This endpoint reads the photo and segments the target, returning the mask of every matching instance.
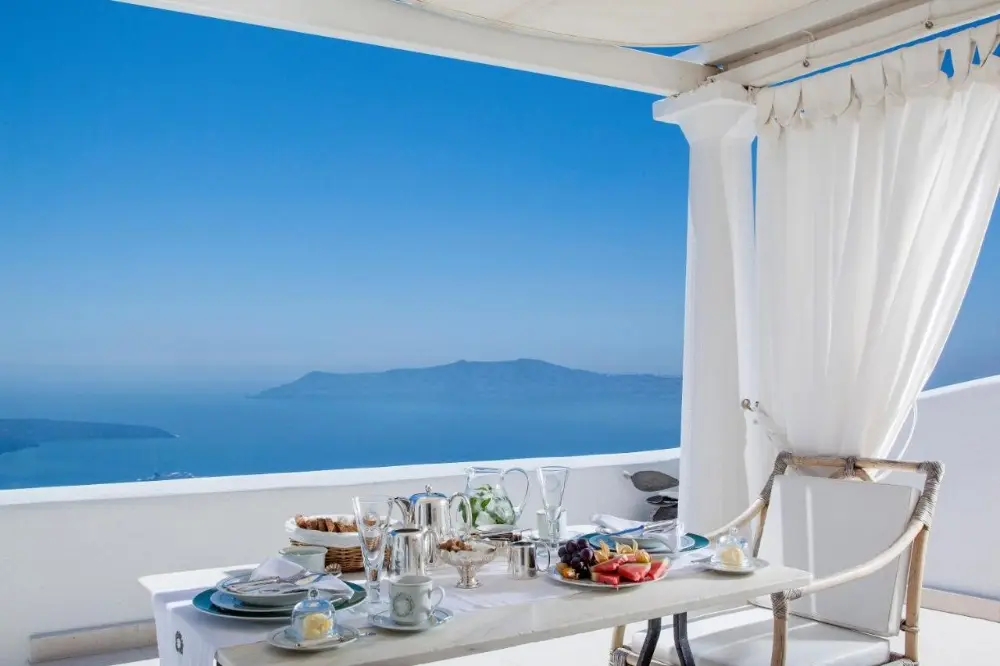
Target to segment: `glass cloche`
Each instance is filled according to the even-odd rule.
[[[316,589],[310,589],[307,598],[299,602],[292,610],[290,632],[291,636],[294,640],[301,641],[319,640],[326,638],[332,634],[334,626],[335,611],[331,602],[320,596]]]
[[[736,568],[748,568],[752,562],[752,554],[747,540],[739,535],[738,531],[735,527],[730,529],[728,533],[721,536],[718,541],[717,546],[711,560],[713,564]]]

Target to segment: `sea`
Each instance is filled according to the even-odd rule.
[[[591,399],[586,401],[534,401],[472,399],[460,401],[310,401],[254,399],[245,391],[174,391],[167,389],[94,392],[76,389],[19,390],[7,386],[0,391],[0,418],[42,418],[153,426],[177,435],[176,439],[59,441],[0,455],[0,489],[125,482],[179,478],[243,475],[427,463],[629,452],[669,448],[679,446],[680,397]]]

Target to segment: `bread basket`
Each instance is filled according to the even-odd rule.
[[[292,545],[300,545],[319,546],[327,548],[325,563],[326,568],[335,563],[345,573],[364,571],[364,562],[357,532],[329,532],[300,528],[293,517],[286,521],[285,528]],[[328,518],[334,521],[347,522],[353,522],[353,517],[330,515],[306,516],[307,519]],[[385,563],[389,562],[389,551],[387,547],[385,557]]]

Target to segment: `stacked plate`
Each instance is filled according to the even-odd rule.
[[[276,586],[272,591],[268,589],[250,594],[240,591],[240,583],[245,584],[249,579],[249,573],[224,579],[215,588],[207,589],[195,596],[192,602],[195,609],[210,615],[237,620],[256,622],[289,622],[293,607],[308,594],[308,589],[282,585]],[[329,597],[336,610],[352,607],[364,600],[366,593],[361,586],[344,581],[351,589],[352,593],[350,597]]]
[[[602,542],[606,543],[611,550],[615,550],[616,544],[631,545],[635,544],[652,555],[668,555],[674,551],[661,541],[645,537],[637,537],[626,534],[621,536],[615,535],[591,534],[585,536],[593,548],[600,549]],[[703,536],[689,533],[681,537],[681,553],[704,548],[709,545],[709,541]]]

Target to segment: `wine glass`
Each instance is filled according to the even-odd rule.
[[[366,577],[367,609],[371,615],[382,603],[380,589],[380,576],[383,566],[393,503],[389,496],[357,496],[352,499],[356,519]]]
[[[541,466],[537,470],[543,506],[549,524],[549,543],[552,548],[558,547],[559,535],[559,518],[563,509],[562,504],[570,468],[562,466]]]

